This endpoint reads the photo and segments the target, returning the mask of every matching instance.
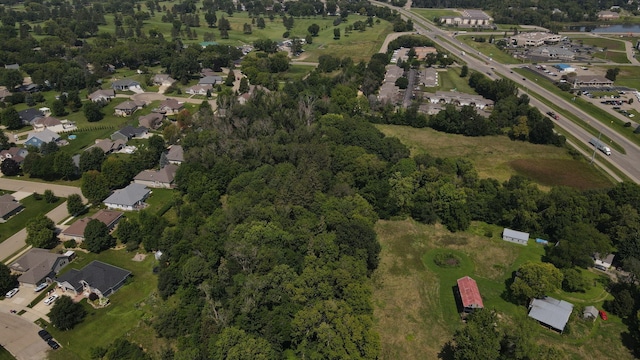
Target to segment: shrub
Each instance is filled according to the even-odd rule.
[[[76,240],[67,240],[69,241],[65,241],[63,244],[65,248],[75,248],[77,247],[77,243]]]
[[[435,255],[434,259],[434,263],[440,267],[451,268],[455,267],[459,267],[462,261],[460,257],[454,254],[449,252],[439,253]]]

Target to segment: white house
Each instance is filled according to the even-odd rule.
[[[612,265],[615,255],[613,254],[609,254],[603,258],[601,258],[599,253],[595,253],[593,257],[594,261],[594,266],[595,268],[603,271],[607,271]]]

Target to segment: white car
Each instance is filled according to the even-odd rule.
[[[18,293],[19,289],[20,288],[14,288],[6,293],[5,296],[7,298],[11,298],[16,294]]]
[[[50,305],[57,300],[59,296],[55,294],[45,299],[44,304],[46,305]]]
[[[46,287],[47,289],[48,284],[46,283],[42,283],[38,285],[34,290],[35,292],[39,292],[45,289]]]

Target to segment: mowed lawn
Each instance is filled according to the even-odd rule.
[[[460,12],[454,10],[448,9],[438,9],[416,8],[412,8],[410,11],[421,16],[427,20],[432,21],[436,18],[447,16],[459,16]]]
[[[38,215],[47,213],[64,202],[65,198],[59,198],[57,202],[53,203],[47,203],[43,198],[40,200],[36,200],[32,194],[19,202],[25,207],[20,213],[10,218],[6,223],[2,223],[0,227],[0,242],[2,242],[16,233],[26,227],[27,222]],[[1,254],[0,259],[10,255],[12,254]]]
[[[605,176],[585,161],[575,160],[568,154],[566,149],[511,140],[505,136],[465,137],[461,135],[442,133],[429,128],[419,129],[406,126],[390,125],[375,125],[378,129],[388,136],[396,137],[411,150],[412,154],[426,153],[439,157],[461,157],[467,159],[473,163],[481,178],[494,178],[502,182],[517,174],[525,175],[543,186],[563,185],[576,187],[580,189],[592,189],[612,186]]]
[[[156,294],[157,278],[152,271],[153,267],[156,263],[153,254],[148,255],[144,261],[138,262],[131,260],[136,253],[130,253],[123,250],[109,250],[99,254],[85,253],[77,251],[78,258],[71,263],[63,272],[73,268],[80,269],[92,261],[97,260],[131,271],[132,275],[127,284],[110,297],[111,304],[105,308],[99,309],[94,309],[83,300],[88,315],[83,322],[70,331],[60,331],[50,326],[48,330],[61,344],[63,348],[51,353],[49,359],[72,360],[90,359],[90,348],[98,346],[105,347],[112,343],[116,338],[141,331],[145,333],[152,332],[144,322],[154,315],[148,308],[158,299]]]
[[[467,274],[476,280],[486,308],[494,309],[498,312],[501,324],[508,324],[514,318],[526,318],[527,309],[503,299],[507,284],[513,272],[526,261],[540,261],[544,253],[544,247],[530,242],[527,247],[501,241],[500,234],[503,229],[496,226],[474,222],[469,232],[451,233],[440,225],[424,225],[411,220],[393,221],[380,220],[375,227],[382,247],[380,264],[374,275],[374,305],[375,327],[381,337],[383,359],[438,359],[444,345],[451,340],[456,329],[464,326],[458,315],[454,291],[457,279]],[[569,322],[569,330],[562,336],[541,326],[534,326],[535,332],[531,336],[538,339],[538,343],[563,349],[568,359],[610,359],[625,360],[634,358],[620,340],[627,328],[617,317],[610,315],[609,321],[584,321],[574,314]],[[585,276],[594,280],[595,285],[584,294],[571,294],[560,291],[549,295],[572,302],[577,311],[588,304],[600,308],[605,299],[610,298],[604,289],[605,277],[592,270],[584,270]],[[436,253],[452,252],[462,259],[461,266],[454,268],[441,268],[432,261]]]
[[[625,51],[625,46],[624,42],[610,38],[598,37],[588,36],[590,37],[570,36],[571,40],[574,42],[582,43],[582,44],[596,47],[601,48],[607,48],[608,50],[619,51]]]
[[[601,69],[601,73],[606,73],[606,70],[610,68],[619,68],[620,72],[616,78],[615,85],[620,86],[624,86],[637,89],[640,88],[640,67],[636,66],[597,66]]]

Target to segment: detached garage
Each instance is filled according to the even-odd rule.
[[[519,244],[524,245],[526,246],[528,242],[529,238],[529,233],[522,232],[505,228],[504,227],[503,234],[503,240],[510,242]]]

